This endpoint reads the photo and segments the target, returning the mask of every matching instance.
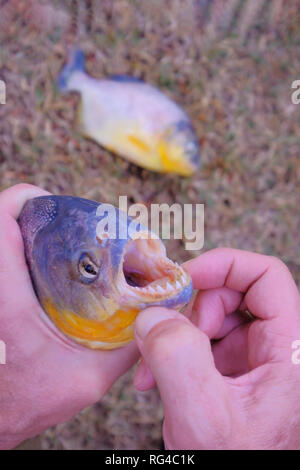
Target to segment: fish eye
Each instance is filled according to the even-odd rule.
[[[99,268],[91,259],[88,255],[85,254],[80,258],[79,263],[79,271],[81,275],[88,279],[92,280],[96,279],[99,273]]]

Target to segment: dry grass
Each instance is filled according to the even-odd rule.
[[[299,53],[300,26],[299,2],[256,2],[231,0],[210,2],[186,0],[121,0],[94,2],[91,26],[83,2],[59,1],[38,2],[21,0],[1,1],[0,6],[0,78],[7,83],[7,104],[0,107],[0,190],[21,181],[37,184],[57,194],[71,194],[116,203],[119,195],[127,194],[132,202],[203,202],[206,208],[205,250],[222,245],[242,248],[279,256],[287,263],[300,284],[299,163],[300,108],[291,103],[291,82],[299,77],[300,64]],[[98,77],[114,73],[134,74],[161,88],[184,107],[194,122],[202,149],[202,168],[193,178],[185,179],[175,176],[157,175],[134,166],[85,139],[79,133],[75,121],[78,98],[74,95],[61,97],[55,87],[55,80],[67,55],[67,48],[76,42],[80,43],[87,55],[87,66],[90,73]],[[46,432],[32,445],[43,448],[159,448],[162,412],[156,391],[140,394],[131,386],[132,372],[117,383],[101,403],[83,412],[68,423]],[[180,262],[195,254],[187,253],[179,241],[169,241],[168,248],[170,256]],[[71,13],[71,3],[80,5],[78,16]]]

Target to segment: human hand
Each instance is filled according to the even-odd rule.
[[[162,399],[165,415],[163,434],[166,448],[173,449],[300,449],[300,367],[292,362],[292,343],[300,338],[300,296],[289,270],[281,261],[275,258],[239,250],[220,248],[205,253],[183,265],[193,278],[194,286],[199,291],[187,311],[188,318],[174,311],[156,307],[144,311],[136,319],[136,337],[143,359],[135,378],[135,384],[138,389],[145,390],[157,383]],[[243,313],[247,308],[256,318],[251,323]]]
[[[6,365],[0,364],[0,448],[12,448],[22,441],[39,433],[51,426],[67,420],[82,409],[100,399],[118,377],[122,374],[136,361],[138,354],[135,344],[113,351],[95,351],[76,344],[60,333],[45,315],[34,293],[24,255],[23,240],[16,220],[23,206],[28,199],[49,194],[32,185],[20,184],[0,193],[0,339],[6,346]]]

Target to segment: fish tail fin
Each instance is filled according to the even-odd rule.
[[[62,91],[68,90],[68,83],[71,76],[75,71],[80,71],[85,72],[85,57],[83,51],[79,48],[75,48],[71,53],[67,63],[63,68],[59,76],[58,77],[57,82],[58,88]]]

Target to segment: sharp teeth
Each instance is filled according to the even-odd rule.
[[[164,293],[164,289],[159,285],[158,286],[157,284],[156,289],[159,293]]]
[[[166,285],[166,290],[173,290],[173,287],[172,286],[168,281]]]
[[[155,289],[151,286],[148,286],[148,291],[154,294],[155,293],[156,293]]]

